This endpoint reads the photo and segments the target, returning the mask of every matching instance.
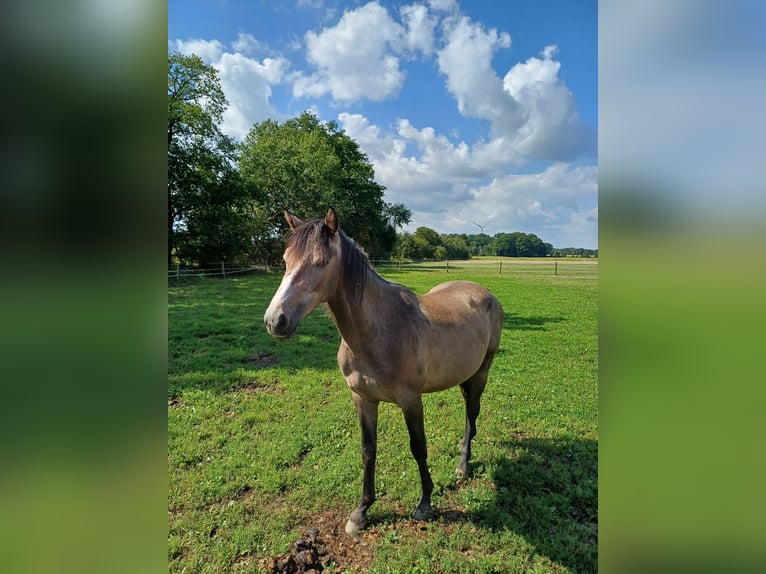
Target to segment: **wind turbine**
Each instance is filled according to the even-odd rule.
[[[486,227],[491,222],[488,222],[482,225],[474,221],[473,223],[480,228],[482,235],[484,232],[484,227]]]

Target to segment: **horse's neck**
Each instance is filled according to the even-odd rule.
[[[389,295],[390,297],[392,286],[371,269],[366,269],[367,276],[361,297],[355,295],[352,289],[340,284],[334,295],[327,301],[335,323],[342,337],[351,348],[355,349],[359,343],[373,334],[380,321],[379,315],[381,306]]]

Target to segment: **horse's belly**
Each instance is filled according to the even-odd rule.
[[[483,360],[483,356],[475,359],[469,357],[459,361],[451,360],[437,361],[429,366],[428,372],[423,391],[427,393],[439,391],[458,385],[466,381],[478,371]]]
[[[489,334],[482,324],[474,324],[459,328],[454,326],[442,329],[438,335],[433,337],[428,348],[427,356],[426,379],[423,392],[432,392],[442,390],[465,382],[478,371],[487,353]]]

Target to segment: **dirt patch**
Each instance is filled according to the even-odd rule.
[[[259,352],[251,357],[245,360],[246,363],[260,368],[264,368],[276,365],[278,362],[278,357],[274,355],[267,353],[263,352]]]
[[[258,561],[258,567],[270,574],[285,573],[299,573],[308,574],[325,571],[332,563],[334,571],[367,572],[373,565],[379,540],[389,531],[395,530],[398,538],[414,545],[421,538],[428,537],[428,523],[412,519],[407,509],[402,508],[386,518],[374,520],[372,526],[355,536],[350,536],[345,533],[345,524],[348,517],[346,510],[329,509],[310,515],[299,524],[300,537],[294,542],[289,552]],[[439,512],[439,528],[450,532],[466,520],[466,514],[456,509]]]
[[[364,572],[369,570],[374,560],[376,543],[381,535],[380,529],[372,528],[362,532],[357,536],[350,536],[345,533],[346,514],[336,509],[329,509],[307,517],[299,526],[301,536],[293,544],[290,552],[259,561],[259,567],[270,574],[283,573],[303,573],[307,574],[324,571],[332,564],[336,571]]]

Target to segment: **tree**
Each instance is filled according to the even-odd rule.
[[[430,228],[423,226],[417,228],[414,235],[416,239],[420,239],[423,245],[428,246],[427,249],[433,251],[434,249],[442,244],[441,237],[438,232]]]
[[[186,176],[179,181],[184,191],[176,195],[176,209],[183,215],[176,224],[174,231],[174,251],[180,261],[195,263],[204,266],[226,261],[247,261],[252,249],[256,220],[250,210],[249,200],[240,176],[232,162],[235,145],[229,140],[225,140],[221,144],[228,143],[228,149],[210,150],[203,146],[199,149],[191,147],[193,168],[185,172]]]
[[[499,233],[494,236],[490,248],[492,254],[500,256],[515,257],[517,256],[517,240],[518,232],[512,233]]]
[[[529,234],[521,232],[514,232],[510,233],[499,233],[494,236],[491,245],[491,249],[495,255],[513,257],[543,257],[548,255],[552,249],[552,245],[543,243],[541,239],[534,234]]]
[[[186,56],[178,53],[169,53],[168,60],[168,264],[171,264],[174,253],[181,261],[196,263],[201,265],[246,258],[252,248],[253,225],[256,221],[248,207],[248,189],[242,184],[236,165],[238,148],[231,138],[222,134],[219,128],[227,104],[215,68],[206,65],[197,55]]]
[[[491,246],[493,239],[488,235],[484,233],[469,235],[467,238],[467,242],[470,255],[475,256],[491,255],[492,253]]]
[[[405,232],[397,235],[393,256],[396,259],[417,259],[417,250],[412,233]]]
[[[467,241],[467,236],[464,234],[454,234],[446,235],[442,234],[441,237],[442,243],[445,248],[445,258],[452,259],[470,259],[470,253]]]
[[[333,206],[341,217],[341,227],[375,258],[385,258],[390,255],[396,240],[396,228],[408,223],[412,213],[403,204],[389,205],[383,201],[384,187],[375,182],[373,167],[355,141],[350,138],[332,121],[324,123],[311,113],[305,112],[300,116],[281,123],[270,120],[254,125],[243,142],[239,169],[257,204],[266,208],[274,214],[270,232],[272,236],[282,236],[286,230],[283,219],[275,216],[285,208],[301,217],[313,217],[324,213],[329,205]]]
[[[206,65],[198,55],[185,56],[177,52],[168,54],[168,147],[174,139],[180,137],[210,139],[215,137],[219,134],[218,125],[222,120],[222,115],[228,104],[220,85],[216,70],[211,66]]]

